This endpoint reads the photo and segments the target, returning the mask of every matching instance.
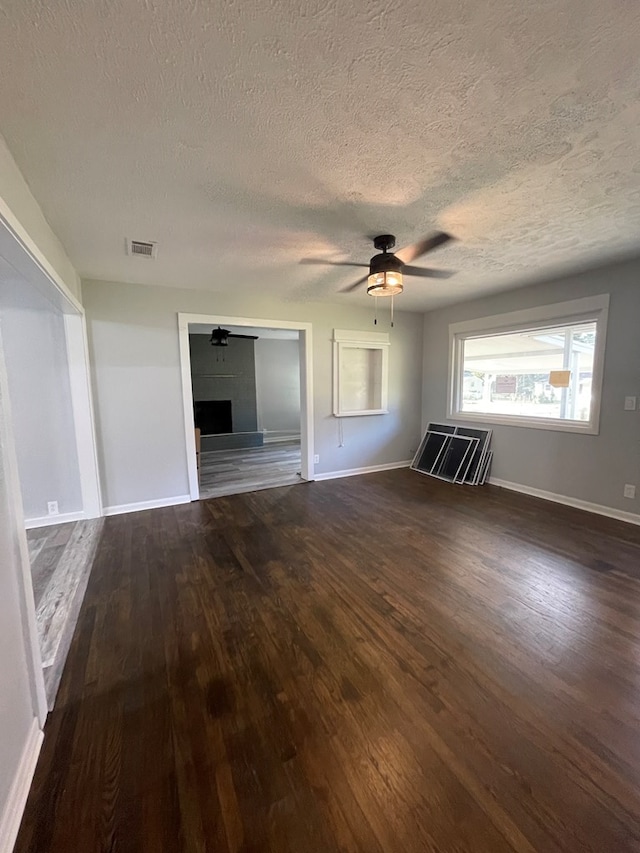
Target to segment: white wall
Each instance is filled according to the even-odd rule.
[[[59,240],[53,232],[29,188],[3,138],[0,134],[0,213],[25,242],[30,250],[34,250],[45,267],[51,270],[63,285],[79,300],[81,295],[79,277]]]
[[[345,447],[339,447],[338,422],[332,415],[332,335],[334,327],[373,330],[373,306],[363,298],[362,306],[288,303],[252,299],[250,304],[238,295],[99,282],[83,282],[83,294],[88,323],[93,370],[98,439],[105,507],[116,506],[188,495],[188,486],[177,325],[177,312],[312,322],[313,328],[315,451],[321,458],[315,470],[319,473],[409,460],[419,441],[421,380],[422,316],[400,312],[390,338],[389,415],[342,419]]]
[[[270,432],[300,432],[300,364],[298,340],[284,340],[259,338],[255,343],[255,358],[258,429]]]
[[[453,306],[427,314],[424,319],[423,406],[423,423],[446,420],[449,352],[448,324],[603,293],[611,294],[599,435],[593,436],[511,426],[494,426],[493,441],[494,456],[492,476],[505,481],[633,513],[640,512],[640,411],[623,411],[625,395],[640,396],[640,261],[636,260],[579,273],[557,280]],[[636,483],[638,496],[634,501],[623,497],[624,483]]]
[[[28,571],[24,522],[20,505],[16,453],[7,418],[9,393],[0,346],[0,648],[2,652],[0,659],[0,849],[10,849],[17,832],[42,737],[40,729],[46,713],[44,686],[36,637],[33,597]],[[10,258],[16,269],[37,269],[22,247],[27,247],[38,263],[36,278],[43,278],[42,269],[55,281],[57,295],[68,293],[77,299],[80,293],[79,277],[29,189],[5,143],[0,136],[0,229],[1,259]],[[4,290],[0,295],[2,309],[11,310]],[[40,346],[36,328],[31,346]],[[3,317],[2,324],[10,338],[9,325]]]
[[[60,514],[81,512],[83,505],[69,378],[64,319],[61,311],[26,283],[9,279],[0,262],[0,315],[11,406],[13,430],[25,518],[27,522],[47,516],[47,501],[57,500]]]
[[[23,576],[20,535],[25,536],[21,529],[15,479],[15,462],[6,417],[8,406],[2,366],[0,362],[0,648],[2,652],[0,656],[0,849],[10,849],[9,845],[15,836],[26,796],[40,739],[30,680],[30,651],[27,644],[25,588],[19,582]],[[33,740],[34,731],[38,740]]]

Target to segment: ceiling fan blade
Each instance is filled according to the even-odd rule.
[[[299,261],[300,264],[311,265],[327,265],[340,266],[363,267],[367,267],[370,265],[365,263],[345,262],[337,262],[319,259],[309,258],[304,258]]]
[[[403,275],[408,275],[425,278],[435,278],[446,279],[456,274],[455,271],[418,267],[408,265],[404,265],[402,269]]]
[[[434,233],[411,245],[406,247],[395,253],[395,255],[403,264],[409,264],[426,253],[448,242],[454,238],[450,235],[444,232],[434,232]]]
[[[248,335],[237,334],[233,333],[230,333],[226,336],[230,338],[246,339],[255,340],[259,339],[258,336]]]
[[[369,276],[365,276],[354,283],[344,288],[342,288],[340,292],[350,292],[358,288],[362,284],[367,281],[368,277]]]

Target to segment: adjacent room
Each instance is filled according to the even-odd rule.
[[[199,498],[203,499],[273,487],[301,483],[301,417],[299,332],[293,329],[258,328],[252,326],[212,327],[204,323],[188,323],[189,367],[197,459]]]
[[[636,853],[640,848],[640,335],[640,5],[579,0],[484,4],[321,2],[180,3],[175,0],[49,3],[5,0],[0,13],[0,708],[0,853],[425,853]]]
[[[27,532],[28,555],[27,594],[35,606],[35,623],[48,706],[52,708],[98,543],[103,520],[97,516],[97,480],[92,448],[87,455],[85,442],[78,443],[77,429],[84,428],[83,418],[89,418],[87,377],[78,374],[77,347],[82,345],[83,328],[73,301],[65,299],[11,240],[5,229],[0,236],[0,320],[6,389],[4,408],[14,444],[23,524]]]

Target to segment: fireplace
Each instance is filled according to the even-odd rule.
[[[230,400],[208,400],[206,401],[194,401],[194,408],[195,426],[201,430],[202,436],[225,434],[233,433],[232,416],[232,405]]]

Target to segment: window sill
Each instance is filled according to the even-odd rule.
[[[465,421],[473,423],[492,424],[566,432],[588,435],[599,435],[599,427],[592,422],[565,420],[566,421],[538,418],[518,417],[489,413],[457,411],[448,413],[448,419]]]

